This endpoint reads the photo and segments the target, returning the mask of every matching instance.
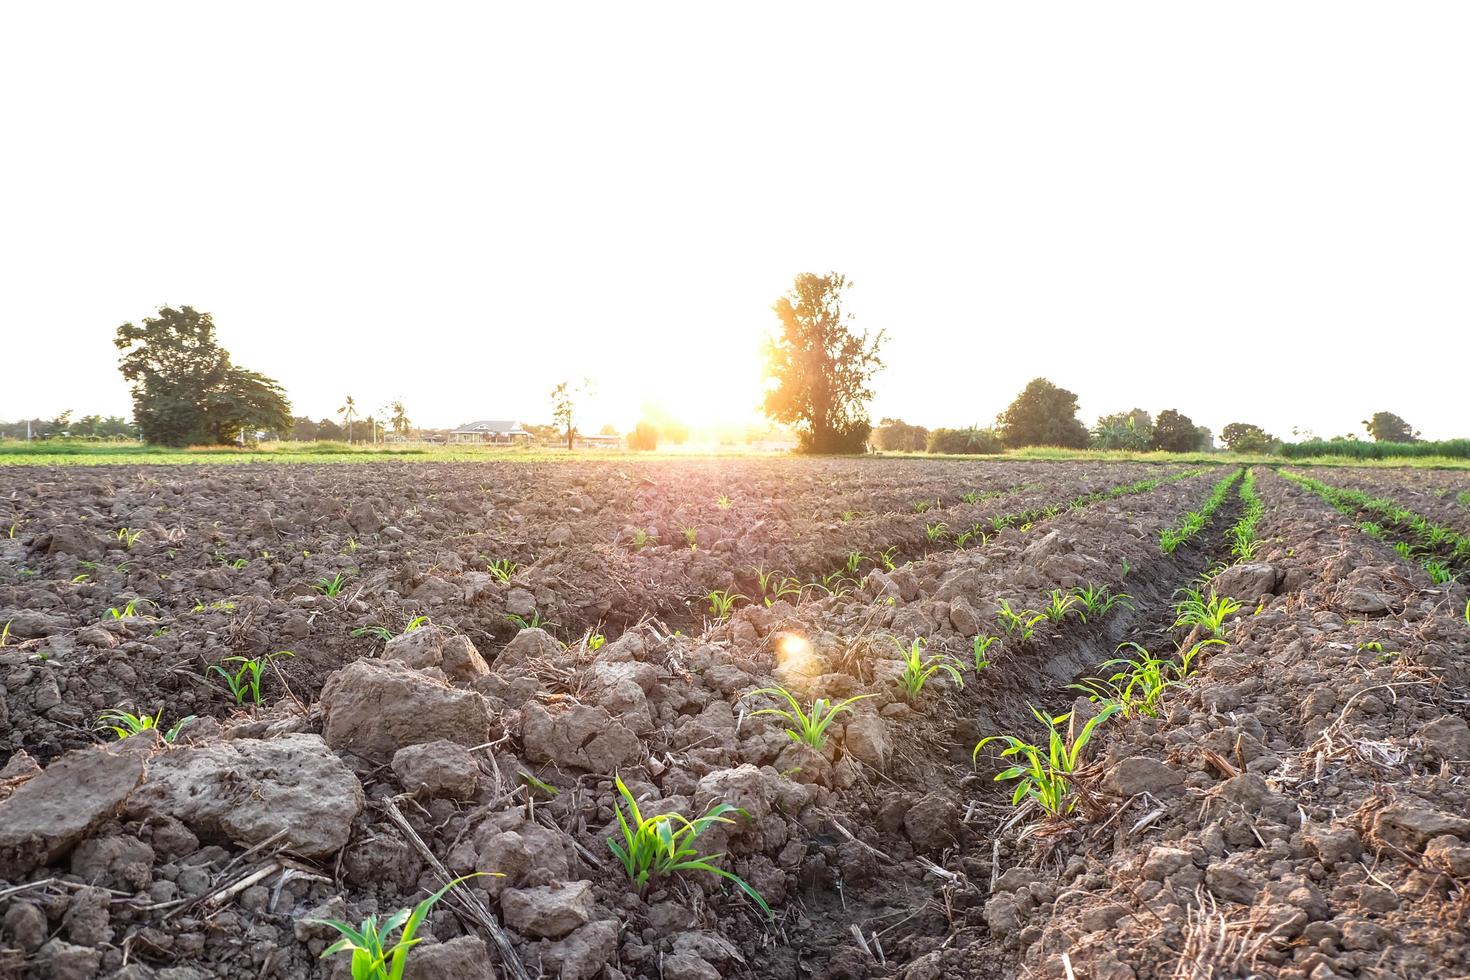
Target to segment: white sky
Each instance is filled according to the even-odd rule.
[[[299,414],[330,415],[349,391],[369,410],[399,395],[418,425],[507,416],[545,422],[555,381],[590,374],[599,390],[589,423],[630,425],[647,399],[695,422],[746,418],[759,401],[759,338],[776,323],[769,307],[798,271],[845,271],[858,324],[891,334],[873,413],[929,425],[988,424],[1030,378],[1043,374],[1080,395],[1084,420],[1127,407],[1177,407],[1216,431],[1233,420],[1343,434],[1376,409],[1395,410],[1432,437],[1470,434],[1463,387],[1470,360],[1470,125],[1470,8],[1460,4],[1255,3],[905,4],[203,4],[6,4],[0,25],[0,418],[130,410],[110,338],[117,325],[168,303],[210,310],[237,362],[283,381]]]

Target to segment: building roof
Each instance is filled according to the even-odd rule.
[[[481,433],[494,434],[530,434],[519,421],[507,420],[479,420],[466,423],[455,429],[453,433],[477,434]]]

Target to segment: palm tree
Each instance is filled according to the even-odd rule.
[[[352,426],[352,421],[358,417],[354,397],[348,394],[345,400],[345,404],[336,411],[343,419],[348,431],[348,439],[349,445],[353,440],[352,435],[353,431]]]
[[[391,421],[395,433],[401,436],[407,434],[411,424],[406,414],[404,406],[401,400],[395,400],[389,406],[392,412]]]

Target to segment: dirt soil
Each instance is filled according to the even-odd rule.
[[[357,920],[412,905],[452,876],[481,871],[430,913],[408,977],[716,978],[1167,977],[1449,977],[1470,975],[1470,695],[1470,633],[1463,585],[1439,585],[1303,489],[1260,468],[1262,546],[1251,563],[1231,565],[1224,530],[1241,512],[1234,496],[1205,532],[1165,556],[1158,535],[1200,504],[1224,471],[1093,463],[775,460],[706,462],[0,469],[0,625],[11,624],[0,666],[0,976],[63,978],[348,977],[346,957],[319,958],[335,936],[318,918]],[[1175,624],[1175,589],[1208,581],[1243,605],[1156,716],[1112,717],[1098,727],[1062,818],[1013,804],[987,734],[1040,735],[1031,705],[1080,723],[1099,709],[1075,688],[1128,641],[1164,656],[1203,637]],[[617,832],[615,772],[649,813],[699,814],[724,801],[745,811],[697,842],[765,897],[771,917],[717,875],[682,873],[631,884],[606,843]],[[792,742],[753,692],[776,683],[806,698],[867,696],[834,723],[821,751]],[[1105,614],[1040,620],[1030,640],[1000,629],[999,608],[1043,609],[1052,591],[1103,585],[1130,598]],[[962,684],[941,671],[912,699],[899,688],[901,649],[916,640],[963,663]],[[99,712],[118,707],[190,721],[171,744],[152,732],[119,740],[94,728]],[[262,678],[262,705],[237,705],[211,664],[286,650]],[[798,581],[799,593],[764,592],[756,568]],[[740,592],[728,619],[710,610],[710,590]],[[1167,476],[1156,488],[1113,496],[1108,490]],[[999,637],[976,670],[974,637]]]

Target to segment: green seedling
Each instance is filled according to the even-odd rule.
[[[606,638],[604,634],[598,633],[590,633],[586,639],[586,647],[588,651],[594,653],[600,650],[606,644]]]
[[[154,716],[136,715],[121,709],[113,709],[100,713],[95,729],[100,730],[109,730],[115,733],[120,740],[158,728],[161,719],[162,708]],[[186,725],[195,720],[196,716],[190,715],[179,720],[162,735],[165,742],[172,743]]]
[[[82,573],[75,576],[70,580],[71,584],[83,584],[90,581],[90,575],[86,573]]]
[[[848,553],[846,560],[846,569],[849,574],[855,574],[859,569],[862,563],[867,558],[860,552],[854,551]]]
[[[518,564],[508,559],[499,559],[499,560],[487,562],[487,569],[498,582],[508,583],[519,568]]]
[[[206,678],[215,673],[220,674],[238,706],[242,705],[247,697],[258,707],[261,703],[261,682],[264,671],[276,658],[295,655],[291,650],[249,658],[241,656],[226,657],[219,663],[210,666],[205,674]],[[225,665],[237,665],[227,669]]]
[[[709,603],[709,614],[721,621],[727,619],[732,613],[737,602],[743,600],[748,601],[747,596],[728,590],[716,590],[708,593],[706,597]]]
[[[925,638],[915,638],[907,648],[895,638],[894,642],[904,655],[904,668],[900,678],[900,686],[907,700],[912,703],[917,700],[926,684],[933,676],[941,671],[947,672],[959,687],[963,688],[964,683],[959,660],[946,654],[937,654],[927,658],[923,657]]]
[[[533,610],[531,618],[529,620],[516,614],[507,614],[505,618],[509,622],[516,626],[519,630],[523,630],[531,628],[542,628],[544,622],[539,610]]]
[[[820,751],[825,743],[827,729],[839,714],[856,710],[850,707],[858,701],[875,696],[871,694],[858,695],[833,704],[824,698],[816,698],[809,708],[804,710],[793,694],[781,686],[756,690],[743,697],[770,695],[784,697],[790,709],[766,708],[752,712],[753,716],[767,715],[784,719],[787,724],[786,734],[794,741]]]
[[[1019,634],[1021,641],[1029,641],[1035,634],[1036,626],[1048,617],[1029,608],[1017,614],[1011,607],[1008,600],[1001,599],[997,612],[997,617],[1007,635]]]
[[[1196,589],[1184,588],[1174,594],[1185,596],[1176,606],[1176,618],[1174,628],[1199,626],[1212,637],[1221,637],[1225,635],[1224,624],[1227,619],[1242,608],[1242,604],[1233,598],[1218,596],[1212,589],[1207,599]]]
[[[988,636],[978,635],[973,638],[972,644],[973,648],[975,670],[977,674],[982,670],[990,666],[989,651],[992,646],[999,642],[1000,638],[995,636]]]
[[[967,504],[978,504],[983,498],[981,494],[977,492],[972,491],[966,493],[961,496],[961,500]]]
[[[1098,677],[1089,678],[1068,687],[1084,692],[1095,702],[1101,701],[1116,705],[1126,719],[1137,716],[1157,717],[1161,714],[1165,692],[1180,682],[1169,675],[1174,671],[1174,662],[1155,657],[1140,645],[1131,642],[1120,645],[1118,649],[1130,647],[1140,655],[1135,659],[1117,658],[1102,662],[1101,668],[1118,667],[1122,668],[1106,678]]]
[[[1002,758],[1018,758],[1023,763],[1009,767],[996,775],[995,781],[1018,780],[1017,787],[1012,796],[1012,805],[1018,805],[1025,799],[1034,799],[1050,817],[1059,818],[1075,809],[1075,800],[1070,797],[1072,775],[1077,768],[1082,751],[1093,736],[1098,725],[1120,710],[1117,705],[1108,705],[1085,724],[1070,742],[1057,727],[1072,720],[1072,713],[1051,717],[1031,706],[1032,715],[1047,726],[1048,741],[1045,749],[1012,735],[995,735],[984,738],[976,745],[972,755],[972,762],[987,744],[999,741],[1007,747],[1000,753]]]
[[[329,598],[338,598],[348,579],[344,573],[340,572],[330,579],[323,577],[317,580],[313,587],[318,593]]]
[[[353,537],[349,536],[346,547],[346,552],[350,554],[356,553],[360,547],[360,543]]]
[[[123,543],[126,549],[131,549],[141,535],[141,530],[133,530],[125,527],[119,529],[116,533],[116,539]]]
[[[1064,620],[1068,612],[1078,601],[1078,597],[1072,594],[1064,593],[1060,590],[1052,590],[1049,594],[1049,603],[1043,607],[1042,614],[1053,622],[1060,622]]]
[[[128,600],[123,607],[109,607],[104,615],[104,620],[109,619],[116,621],[141,617],[140,608],[148,601],[135,598]]]
[[[896,567],[894,559],[897,552],[897,545],[883,550],[878,553],[878,558],[886,571],[893,571]]]
[[[773,917],[770,907],[758,892],[737,875],[714,864],[723,854],[701,854],[695,846],[698,836],[715,823],[735,823],[727,814],[748,815],[746,811],[726,803],[717,804],[701,817],[691,820],[677,813],[660,814],[646,818],[641,814],[635,798],[619,776],[615,776],[615,784],[624,801],[614,805],[622,841],[609,839],[608,844],[629,877],[641,893],[651,878],[686,871],[710,873],[727,879],[756,902],[768,917]]]
[[[934,543],[943,540],[948,532],[948,525],[942,521],[926,525],[925,529],[926,537],[930,543]]]
[[[482,872],[454,879],[410,910],[404,907],[380,922],[376,915],[368,916],[356,927],[339,920],[308,920],[314,923],[329,926],[343,937],[322,952],[321,959],[342,952],[351,952],[351,980],[402,980],[410,950],[421,941],[416,936],[417,931],[433,906],[453,888],[469,878],[478,877]],[[396,941],[391,936],[402,927]]]
[[[350,634],[354,638],[365,636],[372,636],[386,643],[388,641],[394,638],[394,634],[388,629],[379,625],[370,625],[353,629]]]
[[[856,516],[856,512],[852,510],[846,510],[841,513],[840,518],[843,523],[851,522]]]
[[[1454,581],[1456,577],[1451,568],[1445,561],[1437,559],[1429,559],[1423,562],[1423,566],[1434,584],[1446,584]]]
[[[913,502],[913,509],[915,513],[922,514],[928,511],[938,501],[931,501],[926,499]]]
[[[697,551],[697,528],[692,526],[682,526],[681,531],[691,551]]]
[[[717,498],[716,503],[717,507],[722,510],[727,510],[731,507],[732,503],[731,499],[727,496],[723,494]]]
[[[1113,594],[1108,586],[1090,586],[1074,588],[1073,594],[1080,606],[1078,614],[1084,622],[1104,616],[1117,605],[1132,609],[1131,596],[1125,593]]]
[[[633,542],[635,550],[641,550],[649,543],[650,537],[646,529],[642,528],[637,528],[634,533]]]
[[[7,646],[9,642],[13,620],[7,620],[2,628],[0,626],[0,648]],[[1467,613],[1470,613],[1470,607],[1467,607]]]

